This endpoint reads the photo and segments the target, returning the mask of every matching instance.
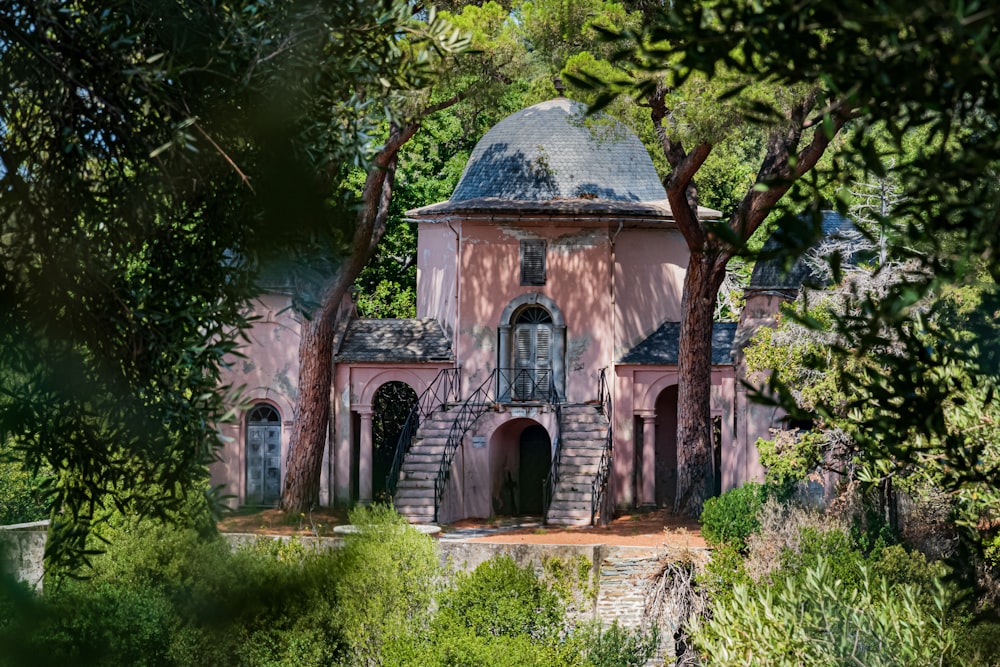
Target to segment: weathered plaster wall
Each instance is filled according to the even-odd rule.
[[[445,223],[420,222],[418,226],[419,246],[417,260],[417,317],[428,317],[437,319],[448,337],[453,340],[456,327],[457,299],[457,251],[460,241],[461,225],[454,225],[454,231]]]
[[[476,224],[465,220],[461,247],[459,301],[459,330],[456,349],[458,362],[466,371],[465,386],[473,389],[498,365],[498,328],[504,308],[518,296],[538,292],[555,302],[565,318],[565,347],[566,399],[571,402],[581,402],[597,398],[597,369],[611,364],[612,338],[612,320],[610,290],[610,245],[606,230],[569,227],[518,227],[495,224]],[[546,285],[542,286],[520,286],[520,239],[545,239],[547,243]]]
[[[623,229],[615,240],[615,299],[616,335],[614,353],[616,360],[656,330],[665,321],[680,321],[683,286],[689,255],[683,238],[678,231],[670,229]]]
[[[282,420],[282,460],[284,461],[296,398],[300,328],[287,295],[264,294],[255,301],[253,314],[259,317],[248,333],[250,342],[242,347],[245,357],[231,359],[229,367],[223,370],[222,383],[244,388],[241,400],[252,404],[266,403],[276,408]],[[240,413],[238,424],[221,426],[221,431],[227,439],[219,460],[211,466],[212,485],[223,485],[223,493],[232,496],[235,505],[245,500],[245,413]]]
[[[24,524],[0,527],[0,571],[11,574],[16,581],[23,582],[41,591],[44,573],[43,566],[44,553],[47,535],[47,522],[38,522],[34,524]]]

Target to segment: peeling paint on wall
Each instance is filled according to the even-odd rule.
[[[245,359],[242,364],[242,373],[245,375],[249,375],[253,373],[256,368],[254,362],[250,359]]]
[[[578,232],[562,235],[552,240],[550,247],[551,250],[567,254],[578,250],[601,246],[607,242],[607,235],[606,231],[598,229],[585,229]]]
[[[461,330],[461,335],[468,337],[474,340],[477,348],[486,351],[492,351],[496,349],[496,340],[497,334],[495,328],[481,325],[472,325]]]
[[[289,374],[289,368],[287,365],[279,371],[275,373],[274,380],[274,384],[279,387],[284,394],[290,398],[293,403],[297,401],[297,387],[290,381]]]
[[[584,354],[590,346],[593,341],[590,334],[584,334],[583,336],[571,338],[568,343],[567,350],[567,364],[572,371],[581,371],[585,368],[582,358]]]

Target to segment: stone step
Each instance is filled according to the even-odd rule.
[[[405,484],[401,482],[396,489],[396,500],[409,500],[414,499],[419,500],[423,498],[431,498],[434,494],[434,481],[421,480],[407,480]]]
[[[404,471],[414,465],[440,465],[442,457],[442,453],[426,453],[422,452],[416,453],[411,452],[404,460],[402,468]]]
[[[437,477],[439,470],[439,466],[435,465],[433,469],[427,468],[418,468],[414,467],[404,470],[401,474],[401,479],[412,480],[429,480],[433,482]]]
[[[404,490],[393,499],[396,506],[415,507],[424,507],[433,506],[434,502],[434,493],[433,489],[410,488]]]

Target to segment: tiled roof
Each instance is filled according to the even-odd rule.
[[[787,257],[779,251],[787,244],[781,239],[783,230],[776,230],[769,238],[762,250],[762,257],[755,263],[748,289],[798,290],[810,276],[811,271],[806,258],[809,249],[802,251],[786,272],[785,265]],[[826,210],[821,212],[820,228],[815,231],[819,240],[810,247],[815,247],[823,239],[833,238],[857,232],[852,221],[838,212]]]
[[[453,355],[450,342],[437,321],[432,318],[413,319],[355,319],[349,324],[336,359],[339,362],[417,362],[450,361]]]
[[[658,365],[678,365],[680,322],[666,322],[653,333],[624,355],[618,363],[623,364]],[[712,365],[729,365],[733,363],[732,353],[737,323],[714,323],[712,333]]]
[[[451,200],[457,202],[487,197],[524,201],[540,201],[561,198],[591,198],[619,201],[654,201],[666,199],[666,194],[648,153],[638,138],[623,124],[604,114],[588,117],[585,105],[563,98],[556,98],[516,112],[491,128],[475,147]]]

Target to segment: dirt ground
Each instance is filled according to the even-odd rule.
[[[570,528],[543,526],[537,518],[505,518],[482,520],[464,520],[455,524],[442,526],[442,534],[456,538],[464,536],[471,541],[503,543],[560,544],[605,544],[619,546],[639,546],[704,547],[705,543],[700,533],[700,525],[695,521],[677,518],[663,510],[655,512],[638,513],[617,517],[608,526],[588,528]],[[275,509],[233,512],[219,523],[220,530],[224,532],[277,535],[332,536],[334,526],[348,523],[346,510],[323,509],[307,514],[287,514]]]

